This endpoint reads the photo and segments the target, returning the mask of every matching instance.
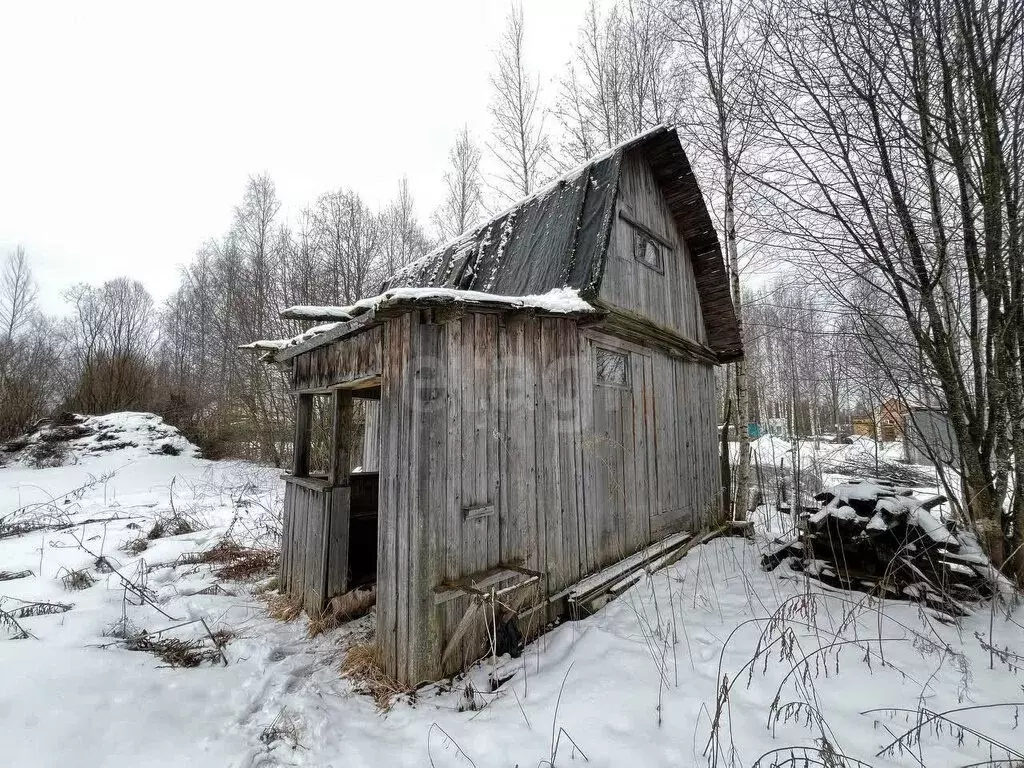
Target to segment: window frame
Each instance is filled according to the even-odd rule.
[[[593,359],[593,372],[595,385],[623,390],[632,390],[632,361],[630,352],[594,343],[593,348],[594,352]],[[600,372],[599,359],[602,354],[612,355],[623,360],[624,364],[624,383],[603,379]]]
[[[674,248],[667,240],[623,212],[620,212],[620,219],[628,225],[631,231],[630,248],[634,261],[660,274],[665,274],[665,264],[668,254],[673,252]],[[638,254],[638,243],[641,240],[649,242],[655,246],[658,256],[658,261],[657,265],[651,263]]]

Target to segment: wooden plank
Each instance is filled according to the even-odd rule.
[[[480,505],[464,508],[463,513],[464,519],[469,520],[486,517],[492,517],[497,515],[497,507],[493,504],[487,504],[485,505]]]
[[[414,406],[415,372],[411,358],[412,342],[412,316],[408,314],[401,317],[402,338],[400,353],[404,362],[400,386],[400,401],[391,405],[400,413],[400,421],[397,435],[399,447],[399,461],[396,469],[397,535],[396,637],[397,677],[400,682],[408,682],[409,670],[410,609],[410,517],[416,489],[411,484],[414,469],[408,463],[416,415]]]
[[[355,336],[318,347],[292,358],[293,374],[293,385],[296,390],[318,390],[325,391],[338,385],[353,388],[376,384],[381,374],[383,326],[375,326]]]
[[[398,507],[396,478],[399,470],[399,446],[398,423],[401,416],[401,380],[405,362],[401,355],[401,320],[388,321],[384,330],[381,411],[381,463],[378,514],[378,589],[376,643],[385,672],[393,677],[398,675],[397,652],[397,594],[398,590],[397,567],[397,543]]]
[[[632,401],[630,405],[631,458],[630,479],[626,480],[627,487],[633,487],[632,497],[627,505],[627,551],[632,552],[650,542],[650,493],[648,460],[650,455],[647,413],[647,399],[653,394],[650,369],[651,363],[649,355],[633,354],[630,359],[633,371],[632,384]]]
[[[324,596],[326,600],[347,591],[348,583],[350,535],[350,511],[351,489],[348,485],[332,489],[327,495],[329,507],[326,558],[326,571]]]
[[[286,474],[281,476],[287,485],[294,485],[317,491],[323,491],[329,489],[330,485],[326,479],[319,477],[297,477],[290,474]]]
[[[359,461],[363,472],[378,472],[380,467],[380,400],[361,399],[364,409],[364,433],[362,451]]]
[[[463,318],[464,334],[462,339],[465,371],[461,386],[463,407],[462,494],[464,508],[492,503],[487,496],[487,442],[486,363],[483,357],[484,318],[472,312]],[[464,573],[484,570],[487,566],[487,521],[480,519],[464,520],[462,544],[463,548],[462,567]]]
[[[333,414],[331,442],[331,460],[329,470],[329,482],[332,487],[343,486],[348,486],[352,462],[351,452],[354,427],[353,394],[350,390],[338,389],[333,392],[332,396],[333,406],[332,410]]]
[[[421,322],[414,327],[410,368],[416,372],[414,384],[416,417],[410,446],[409,465],[417,487],[410,521],[409,632],[408,682],[412,684],[436,678],[441,674],[441,654],[443,646],[440,623],[431,595],[431,588],[442,575],[442,544],[435,531],[444,518],[447,422],[447,378],[444,344],[444,327],[432,322]]]
[[[594,483],[595,495],[589,511],[594,518],[590,523],[596,526],[596,537],[593,553],[595,565],[601,567],[625,556],[623,535],[624,529],[624,456],[622,426],[622,404],[624,397],[630,396],[619,388],[595,385],[592,390],[594,421]]]
[[[499,366],[501,350],[497,346],[498,336],[497,329],[499,316],[495,314],[482,314],[484,325],[483,346],[478,352],[482,357],[485,365],[486,419],[485,433],[486,447],[486,491],[487,501],[496,507],[496,512],[500,514],[499,500],[500,492],[500,480],[503,469],[499,462],[499,453],[501,440],[499,410],[502,405],[498,389],[499,379]],[[497,515],[487,517],[487,522],[485,549],[485,567],[495,567],[500,561],[500,522]]]
[[[329,574],[330,537],[332,522],[331,518],[332,508],[332,492],[328,490],[321,493],[318,506],[321,511],[321,523],[319,529],[318,571],[316,575],[316,589],[314,595],[314,610],[316,614],[322,613],[325,607],[328,596],[327,585]]]
[[[538,510],[543,510],[543,525],[538,528],[539,538],[544,538],[544,557],[549,589],[556,589],[569,581],[570,577],[566,570],[563,536],[562,479],[561,474],[560,439],[559,358],[559,327],[556,320],[544,318],[540,322],[540,331],[537,345],[540,394],[538,435],[536,443],[536,459],[538,463]]]
[[[307,477],[309,469],[310,442],[312,423],[313,395],[304,393],[297,396],[296,401],[296,421],[293,454],[293,470],[292,474],[296,477]]]
[[[441,657],[446,637],[446,614],[444,610],[436,608],[430,599],[429,587],[445,576],[447,569],[447,551],[452,547],[446,536],[448,508],[449,475],[448,456],[449,424],[452,414],[452,386],[449,378],[448,347],[448,323],[431,328],[430,349],[435,373],[433,406],[428,434],[425,498],[429,500],[424,512],[428,561],[420,582],[423,603],[421,608],[427,615],[427,638],[423,652],[428,662],[427,671],[430,677],[436,678],[446,674]]]
[[[689,532],[680,532],[652,544],[577,582],[568,589],[554,595],[552,599],[568,596],[572,599],[585,597],[606,586],[610,586],[623,578],[632,570],[654,560],[673,549],[682,545],[694,535]]]
[[[580,335],[578,327],[574,325],[572,329],[571,352],[575,361],[570,384],[572,391],[572,458],[573,466],[569,475],[574,479],[577,559],[577,569],[579,578],[588,572],[588,550],[586,512],[587,497],[585,452],[584,401],[592,396],[590,390],[585,388],[584,370],[590,367],[587,355],[588,344]]]
[[[499,566],[480,573],[467,575],[454,582],[446,581],[434,587],[434,604],[441,604],[462,596],[468,591],[483,591],[506,580],[524,576],[523,569]],[[534,577],[542,574],[533,572]]]
[[[460,318],[444,325],[444,339],[446,350],[446,379],[448,392],[447,415],[445,493],[444,517],[439,526],[443,531],[446,543],[442,564],[443,579],[455,580],[462,574],[462,547],[454,544],[463,542],[463,521],[462,508],[463,490],[462,468],[463,444],[462,422],[465,408],[463,397],[465,372],[462,341],[465,322]],[[451,606],[445,606],[438,611],[442,637],[449,638],[459,618]],[[456,671],[446,666],[445,672]]]
[[[350,321],[341,322],[332,329],[317,335],[300,343],[283,349],[276,352],[273,358],[275,362],[284,362],[317,348],[322,347],[340,339],[362,332],[379,321],[372,310]]]
[[[596,570],[598,563],[602,497],[598,482],[599,437],[594,406],[595,391],[593,349],[593,342],[580,331],[579,347],[580,351],[580,449],[583,477],[582,485],[584,490],[581,520],[580,524],[584,533],[581,569],[585,574]]]
[[[652,357],[653,393],[650,417],[653,424],[652,434],[654,461],[654,498],[650,508],[651,538],[657,538],[671,531],[680,514],[681,495],[680,491],[681,473],[677,449],[675,424],[680,404],[675,392],[673,363],[662,353],[655,352]]]
[[[546,426],[544,408],[544,392],[543,383],[544,371],[542,339],[543,335],[543,322],[538,318],[525,342],[526,346],[524,352],[529,358],[532,369],[531,391],[533,419],[530,431],[532,439],[528,449],[530,451],[529,460],[533,465],[535,482],[534,491],[535,497],[533,507],[534,514],[532,532],[535,544],[537,569],[544,574],[544,588],[547,592],[551,574],[547,535],[547,498],[545,494],[545,445]]]
[[[504,562],[518,560],[537,568],[541,567],[536,542],[537,466],[535,458],[535,436],[536,402],[534,396],[535,379],[537,367],[532,356],[532,336],[539,322],[537,318],[526,315],[508,317],[505,331],[502,358],[502,389],[507,400],[502,410],[506,418],[502,429],[504,454],[500,526],[500,559]]]
[[[308,524],[306,531],[306,569],[304,591],[304,608],[309,615],[317,615],[322,609],[322,602],[325,573],[324,550],[324,538],[325,516],[324,501],[325,495],[311,490],[310,495]]]
[[[294,513],[295,525],[293,537],[294,544],[293,549],[294,556],[291,566],[292,573],[291,580],[291,594],[300,600],[304,600],[306,548],[306,530],[308,517],[307,496],[307,491],[303,486],[294,486],[296,492]]]
[[[289,579],[289,561],[292,546],[291,539],[292,516],[291,506],[294,493],[286,484],[282,508],[282,531],[278,573],[278,589],[281,594],[287,594]]]

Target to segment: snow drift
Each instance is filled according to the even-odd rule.
[[[200,450],[160,417],[152,413],[138,412],[119,412],[100,416],[87,416],[69,413],[39,422],[31,432],[0,446],[0,466],[13,463],[36,467],[54,467],[78,463],[87,457],[118,451],[126,458],[145,455],[200,456]]]

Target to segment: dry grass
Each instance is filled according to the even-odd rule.
[[[317,616],[310,617],[307,628],[309,637],[314,638],[321,634],[331,631],[337,628],[341,623],[336,614],[327,608]]]
[[[64,603],[33,602],[8,611],[9,615],[17,619],[46,615],[63,613],[71,610],[73,605]]]
[[[212,548],[196,555],[189,560],[194,563],[215,564],[220,565],[214,572],[218,577],[233,580],[246,580],[264,575],[277,567],[279,554],[275,551],[248,548],[228,540],[223,540]]]
[[[403,694],[413,694],[413,689],[399,683],[384,672],[377,647],[371,643],[354,645],[349,649],[341,667],[342,676],[352,680],[355,692],[371,696],[380,711],[385,712],[389,710],[394,698]]]
[[[208,587],[194,592],[195,595],[209,595],[207,596],[218,595],[235,597],[235,593],[222,587],[219,583],[214,583]]]
[[[302,606],[300,601],[290,595],[267,595],[268,613],[270,617],[280,621],[289,622],[294,620],[302,613]]]
[[[92,586],[96,580],[87,569],[81,569],[77,570],[69,571],[62,577],[62,582],[65,588],[69,590],[83,590]]]
[[[121,547],[122,551],[132,555],[138,555],[147,550],[150,542],[146,537],[139,536],[125,542]]]
[[[129,639],[124,645],[128,650],[148,652],[155,655],[171,667],[182,667],[189,668],[199,666],[202,662],[222,659],[220,647],[210,648],[205,645],[203,640],[185,640],[174,638],[152,638],[143,634]]]
[[[216,575],[222,578],[234,580],[247,580],[259,577],[275,570],[278,565],[278,553],[273,551],[247,549],[232,561],[215,571]]]
[[[176,561],[175,565],[194,565],[205,564],[218,566],[213,573],[218,577],[237,581],[254,579],[263,576],[277,568],[279,554],[275,551],[244,547],[232,541],[225,539],[206,551],[185,553]]]
[[[31,576],[34,574],[29,570],[23,570],[21,571],[0,571],[0,581],[5,581],[19,579]]]
[[[173,536],[177,536],[192,533],[201,528],[199,521],[182,513],[173,513],[157,518],[147,535],[150,540]]]

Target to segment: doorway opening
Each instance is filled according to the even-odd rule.
[[[350,494],[349,542],[349,568],[348,589],[375,584],[377,577],[379,474],[380,444],[380,406],[381,386],[377,385],[353,390],[353,442],[350,453],[353,465],[349,471]]]

